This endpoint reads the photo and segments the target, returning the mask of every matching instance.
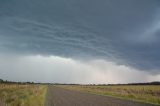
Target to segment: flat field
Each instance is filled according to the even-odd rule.
[[[60,85],[60,87],[62,87],[66,89],[79,91],[81,92],[85,92],[101,95],[111,96],[120,98],[125,99],[136,101],[143,102],[147,103],[156,104],[160,105],[160,86],[158,85],[116,85],[112,86],[114,85],[109,86],[109,85],[104,86],[88,85]]]
[[[44,106],[44,103],[47,86],[43,85],[29,84],[23,84],[25,85],[19,84],[0,84],[0,106]]]

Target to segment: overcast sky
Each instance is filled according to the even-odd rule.
[[[52,82],[63,83],[126,83],[137,82],[160,81],[160,13],[160,0],[0,0],[0,78],[9,80],[20,81]]]

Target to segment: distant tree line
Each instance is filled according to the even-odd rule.
[[[36,84],[33,82],[19,82],[11,81],[0,79],[0,83],[15,84]]]
[[[50,85],[84,85],[95,86],[96,85],[101,86],[105,86],[109,85],[113,86],[118,85],[160,85],[160,82],[158,81],[153,82],[139,83],[135,83],[121,84],[72,84],[58,83],[44,83],[38,82],[40,83],[31,82],[27,81],[29,82],[17,82],[11,81],[0,79],[0,83],[14,84],[37,84]]]
[[[140,83],[134,83],[122,84],[98,84],[99,86],[110,85],[112,86],[117,85],[160,85],[160,82],[158,81],[154,81],[156,82],[152,82]],[[94,83],[93,85],[95,85]]]

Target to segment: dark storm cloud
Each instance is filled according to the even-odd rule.
[[[1,53],[6,52],[14,53],[13,52],[24,54],[58,55],[60,56],[85,59],[87,57],[92,59],[97,58],[101,58],[108,59],[115,62],[132,66],[132,67],[144,69],[160,69],[160,52],[159,48],[160,42],[159,34],[160,28],[159,3],[159,1],[155,0],[88,0],[30,0],[0,0],[0,49]]]

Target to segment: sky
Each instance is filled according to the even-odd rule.
[[[75,83],[86,84],[90,83],[95,84],[122,83],[145,82],[160,81],[160,51],[159,47],[160,43],[160,17],[159,13],[160,9],[160,0],[82,0],[8,0],[0,0],[0,79],[16,81],[52,82],[53,83]]]

